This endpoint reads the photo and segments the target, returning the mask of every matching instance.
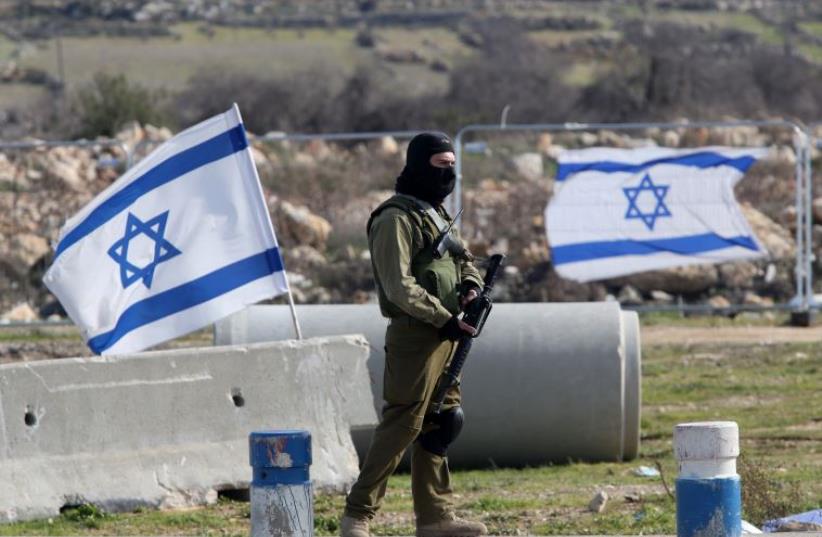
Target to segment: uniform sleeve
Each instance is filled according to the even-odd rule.
[[[462,259],[460,263],[461,284],[468,282],[472,283],[481,288],[483,287],[483,278],[477,268],[469,261]],[[458,236],[464,247],[467,247],[466,243]]]
[[[384,293],[389,301],[409,315],[440,328],[451,318],[451,314],[436,297],[431,295],[417,283],[410,270],[412,254],[413,232],[411,224],[407,216],[399,211],[388,209],[376,218],[371,225],[371,238],[370,242],[372,261]]]

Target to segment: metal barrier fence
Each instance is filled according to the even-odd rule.
[[[811,195],[807,136],[801,125],[786,121],[729,121],[723,122],[666,123],[584,124],[471,125],[463,128],[456,136],[458,188],[456,198],[462,203],[465,184],[466,149],[480,152],[489,151],[488,142],[472,142],[466,140],[467,136],[481,134],[487,137],[532,133],[548,133],[553,136],[566,137],[571,134],[582,134],[633,132],[647,136],[650,131],[660,135],[668,132],[681,133],[727,129],[782,129],[789,136],[795,157],[793,172],[795,191],[796,230],[795,234],[796,250],[794,266],[794,296],[784,302],[765,305],[735,303],[721,306],[697,304],[691,305],[676,303],[633,307],[642,311],[668,311],[701,312],[720,311],[729,313],[747,310],[756,311],[778,309],[804,313],[812,307],[813,300]],[[595,136],[589,145],[608,145],[602,143],[603,136]],[[698,142],[695,146],[706,144]],[[509,154],[507,160],[512,161]]]
[[[264,166],[260,174],[267,191],[283,200],[300,203],[332,223],[331,230],[325,240],[329,251],[316,252],[297,243],[287,230],[278,228],[277,232],[287,255],[293,256],[285,261],[290,270],[304,270],[312,275],[302,279],[305,292],[331,278],[370,278],[370,264],[364,262],[364,235],[361,222],[379,196],[392,189],[394,180],[402,166],[404,155],[398,148],[372,147],[365,151],[358,149],[379,140],[408,140],[420,131],[312,134],[277,133],[249,138],[256,153],[261,156]],[[730,129],[739,127],[778,130],[790,139],[797,162],[793,168],[796,254],[793,263],[793,296],[791,300],[765,305],[734,303],[727,307],[680,303],[634,307],[641,311],[670,310],[688,312],[785,310],[802,313],[818,307],[813,300],[813,240],[811,154],[811,130],[788,121],[737,121],[732,122],[599,124],[470,125],[460,130],[455,139],[458,182],[454,195],[449,199],[449,208],[454,215],[462,208],[469,187],[478,177],[466,177],[466,148],[472,149],[469,136],[526,133],[550,133],[556,136],[607,131],[646,134],[650,131],[693,131],[701,129]],[[26,151],[36,153],[62,147],[90,149],[98,158],[94,169],[124,169],[134,164],[161,141],[145,141],[128,146],[120,140],[105,141],[0,143],[0,157]],[[60,214],[51,215],[41,236],[56,240],[56,232],[79,207],[63,202]],[[322,257],[337,256],[344,266],[344,272],[332,269]],[[60,192],[50,191],[44,181],[39,199],[60,197]],[[310,301],[329,301],[340,297],[315,295],[304,297]],[[5,190],[19,194],[24,193],[22,188],[6,181]],[[527,215],[513,207],[512,217],[523,219]],[[346,295],[344,301],[357,301],[366,298]],[[301,281],[298,277],[292,284],[299,292]],[[4,179],[0,168],[0,191],[4,190]],[[17,233],[17,229],[0,229],[0,233]],[[281,177],[292,177],[297,180],[282,181]],[[358,275],[350,276],[352,265]],[[364,203],[353,203],[360,197]],[[818,146],[819,138],[812,138]]]

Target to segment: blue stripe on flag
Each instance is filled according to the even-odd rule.
[[[749,236],[723,237],[714,233],[696,235],[671,238],[647,240],[624,240],[585,242],[552,247],[552,257],[554,265],[629,255],[648,255],[665,252],[683,255],[690,255],[732,247],[741,247],[756,251],[760,250],[754,239]]]
[[[79,224],[60,241],[55,253],[55,260],[68,248],[116,216],[145,194],[177,178],[198,168],[242,150],[246,148],[248,144],[243,125],[241,124],[225,132],[177,154],[162,162],[113,195],[96,208]]]
[[[223,267],[201,277],[137,302],[126,309],[118,319],[114,328],[110,331],[96,336],[87,341],[87,345],[98,355],[112,346],[130,332],[145,325],[220,296],[250,282],[283,270],[283,265],[279,250],[275,247]]]
[[[637,172],[661,164],[669,164],[701,168],[707,168],[721,166],[732,166],[744,174],[757,159],[750,156],[745,156],[734,158],[714,152],[703,151],[689,154],[661,158],[635,164],[612,161],[596,161],[576,163],[559,163],[557,171],[557,181],[563,181],[571,175],[585,171],[595,171],[604,173],[625,172]]]

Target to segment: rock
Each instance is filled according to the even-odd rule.
[[[161,143],[166,141],[173,137],[171,130],[166,127],[156,127],[147,123],[144,128],[144,133],[147,140],[156,143]]]
[[[633,287],[629,285],[624,285],[620,291],[617,297],[617,299],[621,304],[626,305],[640,305],[643,301],[641,294]]]
[[[285,238],[284,243],[291,247],[302,245],[311,246],[321,251],[325,248],[326,242],[332,229],[330,223],[325,219],[313,213],[306,206],[297,206],[283,200],[276,205],[276,231],[279,237]]]
[[[721,129],[716,134],[720,137],[717,141],[723,145],[741,147],[757,147],[766,145],[766,137],[760,133],[759,128],[755,126],[738,126]]]
[[[537,143],[537,150],[541,153],[547,156],[549,155],[553,146],[553,136],[549,133],[543,133],[539,135]]]
[[[773,305],[773,300],[768,297],[762,297],[751,291],[746,291],[744,295],[742,300],[743,304],[748,305],[765,306],[769,306]]]
[[[729,308],[731,305],[730,301],[726,298],[720,295],[717,295],[712,297],[708,300],[708,304],[713,308],[718,309],[722,309]]]
[[[795,233],[797,221],[797,212],[795,206],[791,205],[784,208],[780,213],[779,220],[780,218],[780,224]],[[816,215],[816,211],[814,209],[814,216]]]
[[[115,138],[123,144],[128,151],[133,151],[136,146],[145,139],[145,133],[143,129],[137,121],[132,121],[124,126],[116,135]]]
[[[611,285],[618,286],[630,285],[642,292],[649,293],[653,290],[661,290],[674,295],[684,295],[701,293],[715,286],[719,281],[719,276],[716,267],[712,265],[689,265],[687,266],[655,271],[650,271],[610,280]]]
[[[758,239],[768,251],[771,257],[775,259],[792,258],[795,254],[795,243],[791,233],[783,227],[753,207],[749,203],[745,202],[741,204],[742,212]]]
[[[303,272],[327,265],[328,262],[324,255],[315,248],[307,245],[299,245],[295,247],[283,250],[283,255],[286,266],[289,270],[293,269],[298,271]]]
[[[371,213],[375,209],[383,202],[391,197],[394,193],[388,190],[378,190],[369,192],[363,196],[354,197],[351,201],[340,207],[333,207],[329,216],[330,220],[334,222],[335,235],[345,237],[364,237],[367,223]]]
[[[665,304],[674,303],[675,297],[670,294],[660,290],[654,290],[650,292],[651,299],[655,302]]]
[[[399,145],[393,137],[389,136],[385,136],[379,139],[378,152],[382,155],[387,156],[391,156],[395,155],[399,153]]]
[[[579,134],[578,139],[581,145],[589,147],[599,144],[599,139],[597,135],[589,132],[583,132]]]
[[[326,160],[332,156],[333,152],[330,146],[325,141],[318,139],[314,139],[307,143],[305,147],[305,152],[318,161]]]
[[[30,233],[20,233],[12,235],[5,245],[0,244],[0,253],[2,253],[0,264],[5,265],[20,277],[26,276],[29,272],[32,266],[44,256],[49,253],[50,249],[48,242],[43,237]]]
[[[753,263],[749,262],[735,262],[733,263],[725,263],[718,266],[719,274],[721,283],[726,287],[731,288],[748,288],[752,287],[754,278],[760,276],[761,272],[759,268]]]
[[[32,322],[38,320],[38,316],[32,307],[27,302],[21,302],[0,316],[0,322]]]
[[[437,59],[432,60],[429,66],[431,70],[435,72],[446,73],[451,71],[451,67],[446,61],[439,58],[435,58]]]
[[[657,143],[653,139],[649,138],[638,138],[624,137],[624,146],[631,149],[652,147],[656,147]]]
[[[318,164],[315,158],[307,153],[302,152],[298,152],[293,155],[292,161],[295,166],[303,168],[311,169],[316,168]]]
[[[772,161],[784,163],[793,166],[796,164],[796,153],[792,147],[784,145],[777,146],[770,146],[766,159]]]
[[[519,176],[531,181],[539,181],[543,176],[543,170],[544,172],[542,156],[540,153],[533,152],[531,153],[523,153],[512,158],[512,162]]]
[[[549,158],[553,160],[559,160],[560,155],[566,150],[565,146],[557,144],[550,147],[545,151],[545,155]]]
[[[664,131],[662,138],[662,142],[664,146],[669,147],[675,148],[679,147],[681,138],[679,134],[675,131],[671,130]]]
[[[640,492],[631,492],[624,494],[624,496],[626,503],[638,503],[642,501],[642,496]]]
[[[588,510],[594,513],[601,513],[605,508],[609,498],[608,494],[604,491],[599,491],[593,498],[589,503]]]
[[[599,132],[599,144],[611,147],[618,148],[623,148],[627,147],[626,136],[617,133],[613,131],[607,130],[603,130]]]
[[[395,63],[426,63],[426,57],[416,50],[412,49],[398,49],[387,47],[378,47],[378,53],[384,61]]]

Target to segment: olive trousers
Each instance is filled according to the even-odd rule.
[[[447,458],[428,452],[415,440],[423,430],[423,420],[438,380],[457,346],[451,341],[440,341],[435,326],[406,317],[392,319],[386,334],[386,358],[384,378],[384,406],[380,422],[376,429],[358,478],[347,496],[345,514],[354,518],[369,519],[374,517],[384,497],[388,480],[399,464],[406,449],[412,444],[411,465],[412,494],[417,524],[429,524],[443,520],[452,509],[450,477]],[[447,393],[444,408],[452,408],[460,404],[459,388],[454,388]],[[426,430],[433,425],[425,424]]]

